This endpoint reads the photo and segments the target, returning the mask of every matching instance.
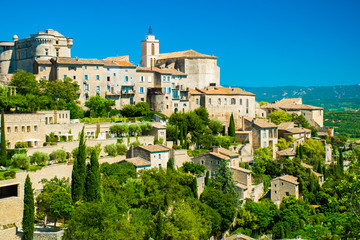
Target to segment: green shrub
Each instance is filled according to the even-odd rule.
[[[139,141],[135,141],[130,144],[130,145],[134,147],[140,146],[141,145]]]
[[[28,148],[28,143],[26,142],[17,142],[16,141],[15,148]]]
[[[117,148],[115,144],[108,144],[110,145],[106,145],[104,148],[105,153],[106,153],[110,156],[116,156]]]
[[[67,155],[65,151],[60,149],[58,150],[53,151],[50,155],[50,159],[53,161],[58,162],[56,163],[61,163],[66,162],[66,157]]]
[[[15,178],[16,174],[16,172],[14,171],[8,171],[4,173],[4,177],[7,179],[10,179]]]
[[[154,145],[157,144],[163,144],[163,138],[161,138],[157,140],[154,140]]]
[[[12,163],[14,167],[18,167],[19,168],[28,170],[30,166],[30,157],[25,154],[16,154],[12,156]]]
[[[32,155],[30,160],[32,164],[35,163],[38,165],[45,165],[49,160],[49,156],[48,154],[37,151],[38,152],[34,152],[33,155]]]
[[[118,155],[125,155],[127,150],[127,149],[126,145],[117,143],[116,146],[116,151]]]

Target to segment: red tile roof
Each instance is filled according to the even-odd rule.
[[[203,54],[197,52],[193,50],[188,50],[184,51],[180,51],[168,53],[164,53],[159,55],[158,60],[167,59],[184,58],[204,58],[213,59],[217,59],[217,57],[215,56]]]

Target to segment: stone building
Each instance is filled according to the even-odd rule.
[[[44,60],[49,60],[54,57],[71,58],[71,48],[73,44],[73,39],[62,35],[59,32],[49,29],[44,32],[39,32],[36,34],[32,34],[27,38],[19,40],[15,34],[12,42],[0,42],[0,80],[5,78],[7,74],[13,73],[20,69],[24,70],[28,72],[33,72],[33,63],[37,60],[41,61]]]
[[[287,112],[292,114],[294,113],[298,115],[303,115],[310,125],[314,126],[318,128],[322,128],[323,126],[323,108],[309,105],[302,104],[302,98],[284,98],[284,99],[270,103],[261,106],[261,109],[265,110],[267,114],[271,113],[272,111],[279,110],[283,110]]]
[[[272,123],[267,120],[262,119],[258,119],[249,117],[244,117],[245,123],[245,129],[251,131],[252,131],[252,133],[253,141],[252,141],[254,150],[255,149],[265,147],[271,147],[273,150],[273,157],[275,157],[276,147],[277,149],[276,145],[278,140],[278,130],[277,125],[276,125]]]
[[[235,88],[218,86],[209,86],[203,89],[190,89],[190,110],[193,110],[201,106],[206,108],[209,114],[210,119],[215,119],[221,121],[225,127],[229,126],[230,117],[233,113],[236,130],[242,128],[243,122],[242,117],[255,117],[255,95],[251,93],[239,88]]]
[[[278,177],[271,180],[270,190],[271,192],[271,199],[275,204],[280,205],[284,197],[287,197],[291,195],[295,195],[296,198],[299,198],[299,185],[298,178],[290,175],[283,175],[285,176]]]
[[[300,127],[296,127],[294,123],[292,122],[283,122],[285,123],[280,123],[278,126],[278,133],[279,137],[286,139],[288,141],[293,140],[294,142],[294,147],[295,147],[300,144],[302,144],[307,141],[305,140],[311,138],[311,130],[304,128]]]
[[[307,164],[302,162],[301,164],[306,170],[307,174],[309,174],[313,173],[316,177],[318,180],[319,185],[322,186],[325,180],[324,177],[324,175],[320,173],[315,172],[313,168],[313,166]]]
[[[167,167],[167,163],[170,157],[170,149],[162,145],[158,144],[157,145],[153,145],[139,146],[134,148],[132,147],[131,146],[126,155],[126,159],[140,158],[147,161],[151,163],[150,168],[165,168]]]

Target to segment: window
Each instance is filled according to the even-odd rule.
[[[59,54],[59,49],[56,49],[56,55],[58,58]]]
[[[236,104],[236,99],[235,98],[231,98],[231,103],[232,105]]]
[[[140,82],[144,82],[144,76],[140,76]]]
[[[44,66],[40,66],[40,71],[45,71],[46,69],[46,67]]]
[[[96,75],[96,80],[100,80],[100,76],[98,75]]]
[[[171,93],[171,87],[168,87],[168,93]]]
[[[162,76],[162,81],[165,82],[166,80],[166,76]]]
[[[63,78],[66,78],[67,76],[68,75],[63,75]]]
[[[148,76],[148,82],[151,83],[152,81],[152,77],[150,76]]]
[[[242,99],[240,99],[240,105],[242,105]]]
[[[267,136],[266,132],[263,133],[263,138],[266,138]]]
[[[263,147],[267,147],[267,142],[265,140],[263,143]]]
[[[7,133],[11,133],[11,127],[7,127]]]
[[[128,76],[125,76],[125,81],[128,82]]]
[[[46,76],[43,76],[43,80],[46,80]]]
[[[110,81],[110,77],[108,75],[107,80],[108,81]]]
[[[139,87],[139,93],[144,93],[144,87]]]
[[[84,75],[84,80],[88,80],[88,75]]]
[[[89,84],[84,83],[83,87],[84,85],[84,91],[89,91]]]
[[[97,70],[100,68],[98,66],[94,66],[94,69]]]
[[[196,102],[197,106],[199,103],[199,99],[197,97]]]
[[[100,91],[100,86],[96,86],[96,91]]]
[[[68,70],[76,70],[76,67],[72,66],[70,66],[69,65]]]
[[[163,93],[166,93],[166,88],[164,86],[163,90]]]
[[[224,99],[224,103],[226,106],[227,102],[227,98]]]
[[[160,161],[161,158],[161,154],[158,154],[158,158]]]
[[[76,78],[76,76],[73,76],[73,80],[77,79]]]
[[[30,126],[27,126],[27,132],[30,132],[31,128],[30,130]]]
[[[17,133],[18,131],[18,127],[16,125],[14,128],[14,132]]]
[[[180,85],[180,90],[183,90],[183,85]]]
[[[56,44],[59,44],[59,41],[57,39]]]
[[[49,50],[47,49],[45,49],[45,55],[48,56],[49,52]]]
[[[170,76],[167,76],[167,81],[170,82]]]
[[[25,126],[23,126],[21,128],[23,133],[24,131],[25,133]]]
[[[218,98],[218,103],[220,106],[221,102],[221,98]]]
[[[111,70],[109,69],[111,68],[107,68],[107,71]]]
[[[141,98],[141,102],[144,102],[144,98]]]
[[[116,76],[116,73],[113,73],[113,76]]]
[[[289,192],[286,192],[286,196],[288,197],[290,195]]]
[[[81,67],[85,70],[87,69],[87,66],[85,66]]]
[[[34,132],[37,132],[38,128],[38,126],[36,125],[34,125]]]
[[[209,104],[211,104],[211,98],[209,98]]]
[[[152,54],[150,55],[155,55],[155,45],[156,44],[152,43],[151,52]]]

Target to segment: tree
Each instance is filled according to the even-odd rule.
[[[156,217],[156,233],[155,240],[163,240],[165,238],[164,231],[164,226],[162,214],[162,213],[160,206],[157,214]]]
[[[192,163],[193,162],[184,162],[182,167],[184,172],[189,172],[193,174],[200,174],[205,173],[203,172],[207,169],[206,168],[204,165]]]
[[[234,197],[236,197],[235,184],[234,179],[233,181],[232,175],[233,175],[228,165],[226,160],[222,159],[221,159],[216,172],[215,175],[213,182],[215,188],[221,190],[224,194],[228,193],[232,195]]]
[[[172,158],[170,157],[167,163],[167,169],[172,170],[174,170],[174,162]]]
[[[286,112],[282,110],[278,110],[280,111],[274,111],[270,113],[269,113],[267,117],[274,123],[278,125],[281,123],[285,122],[289,122],[293,121],[293,116],[289,113]]]
[[[223,126],[221,122],[217,120],[212,120],[210,121],[208,126],[215,135],[223,131]]]
[[[5,126],[4,113],[4,109],[2,109],[1,114],[1,135],[0,158],[0,165],[4,166],[6,165],[7,157],[6,143],[5,132]]]
[[[235,125],[233,113],[232,112],[230,119],[228,130],[228,135],[232,137],[235,137]]]
[[[72,190],[71,194],[73,202],[75,202],[84,199],[85,189],[86,167],[85,163],[86,161],[86,147],[84,139],[84,126],[80,134],[80,138],[78,150],[74,160],[74,163],[72,173],[72,180],[71,184],[72,186],[71,190]]]
[[[210,121],[208,112],[206,108],[204,107],[200,107],[194,110],[195,114],[199,116],[202,122],[202,125],[206,126],[208,125]]]
[[[37,196],[37,216],[41,217],[45,216],[45,226],[47,221],[47,217],[50,217],[54,222],[54,229],[56,229],[56,225],[57,221],[61,219],[70,217],[72,210],[72,202],[69,185],[69,180],[64,178],[63,179],[59,179],[55,177],[49,181],[43,178],[41,182],[44,184],[42,192]]]
[[[278,141],[279,142],[275,145],[278,147],[279,151],[284,150],[288,148],[293,144],[294,140],[291,136],[289,136],[291,140],[289,141],[287,141],[287,140],[283,138],[279,138]]]
[[[40,81],[40,86],[43,90],[43,93],[47,96],[51,97],[53,101],[56,101],[63,100],[67,103],[72,102],[77,99],[78,95],[77,91],[79,90],[79,86],[77,82],[72,79],[68,77],[67,77],[62,80],[57,80],[53,81],[43,80]]]
[[[193,180],[192,185],[191,187],[195,198],[198,198],[198,191],[197,187],[198,188],[197,184],[197,180],[196,175]]]
[[[98,158],[98,154],[94,149],[91,154],[90,163],[90,165],[88,165],[86,176],[86,182],[85,186],[86,192],[86,200],[89,201],[100,201],[101,199],[101,182],[99,165]]]
[[[31,240],[33,239],[34,229],[35,229],[34,224],[35,220],[34,211],[34,197],[33,193],[32,184],[29,176],[28,174],[25,181],[24,196],[24,206],[22,224],[23,231],[25,240]]]
[[[129,132],[129,125],[127,124],[117,124],[115,125],[111,125],[109,129],[112,134],[116,134],[117,137],[121,137],[123,133],[124,134],[130,133]]]
[[[40,91],[39,87],[39,83],[36,80],[35,76],[31,73],[27,72],[23,70],[20,70],[14,74],[9,85],[11,86],[15,86],[17,94],[20,94],[24,96],[28,94],[39,95]]]
[[[97,95],[90,98],[90,100],[85,102],[85,106],[89,108],[91,116],[94,117],[108,117],[108,115],[112,108],[115,104],[115,101],[110,99],[106,99]]]

